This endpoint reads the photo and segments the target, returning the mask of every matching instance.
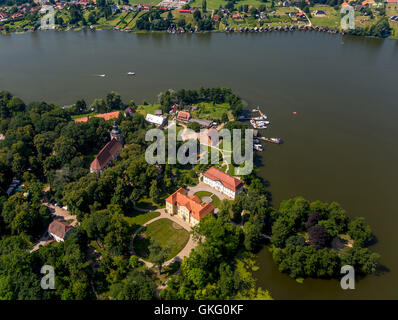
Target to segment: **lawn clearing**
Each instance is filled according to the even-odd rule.
[[[173,226],[174,222],[171,220],[163,218],[155,221],[151,223],[145,227],[140,232],[134,239],[134,249],[136,254],[148,261],[152,262],[150,253],[148,249],[149,244],[151,239],[155,240],[163,247],[169,247],[170,249],[167,261],[175,256],[184,248],[188,241],[190,236],[188,231],[181,227],[177,229]]]
[[[212,200],[211,204],[215,207],[218,208],[220,204],[221,201],[220,200],[216,195],[210,192],[204,191],[200,191],[194,194],[198,197],[199,197],[200,200],[203,201],[202,198],[207,197],[211,197],[212,195]]]
[[[161,214],[158,212],[144,212],[134,211],[127,216],[124,217],[125,221],[126,220],[130,227],[130,232],[133,233],[141,226],[147,222],[159,216]]]

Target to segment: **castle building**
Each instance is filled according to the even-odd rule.
[[[183,220],[187,222],[192,226],[198,224],[203,217],[214,211],[215,207],[208,203],[202,204],[199,198],[194,195],[188,196],[188,192],[185,188],[180,188],[166,199],[166,212],[172,215],[176,215]]]
[[[229,175],[219,170],[214,167],[209,168],[204,174],[203,178],[203,182],[211,187],[216,190],[220,192],[233,199],[235,198],[237,194],[243,190],[243,185],[244,185],[243,181],[239,179]]]

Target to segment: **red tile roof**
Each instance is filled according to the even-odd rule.
[[[181,111],[179,111],[177,117],[178,120],[188,121],[189,120],[191,115],[190,114],[189,112]]]
[[[214,181],[219,181],[227,188],[234,191],[235,192],[240,189],[243,185],[243,181],[239,179],[229,175],[219,170],[214,167],[212,167],[206,171],[204,175],[205,176]]]
[[[93,170],[98,171],[104,169],[111,160],[115,157],[122,147],[122,145],[118,140],[114,139],[113,139],[105,145],[98,154],[96,158],[94,159],[90,165],[90,169]]]
[[[49,232],[55,235],[60,238],[64,239],[66,234],[69,230],[73,228],[72,226],[62,221],[56,220],[54,220],[50,223],[49,228]]]
[[[185,206],[189,211],[192,217],[199,221],[205,216],[211,212],[216,208],[208,203],[202,205],[200,200],[197,196],[191,195],[193,196],[188,196],[188,192],[185,188],[180,188],[174,193],[165,200],[173,205],[177,204],[179,206]]]

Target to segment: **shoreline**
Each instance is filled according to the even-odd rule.
[[[373,39],[388,40],[393,40],[397,41],[398,38],[391,38],[389,37],[383,38],[372,36],[361,36],[349,34],[339,30],[333,29],[326,27],[320,27],[306,26],[302,28],[298,28],[293,25],[289,26],[285,25],[287,26],[273,27],[269,28],[267,31],[256,31],[252,28],[248,28],[248,30],[217,30],[194,32],[174,32],[176,33],[165,31],[148,31],[144,30],[140,31],[132,31],[116,30],[113,28],[105,28],[91,29],[86,27],[76,28],[61,29],[47,30],[35,30],[19,31],[4,33],[6,32],[0,32],[2,36],[18,35],[30,33],[43,32],[49,31],[60,32],[72,32],[70,31],[78,32],[82,31],[86,32],[89,31],[93,32],[100,31],[109,31],[122,32],[132,34],[168,34],[173,35],[196,34],[210,34],[214,33],[218,34],[222,33],[229,34],[257,34],[280,33],[307,32],[312,32],[333,34],[343,36],[351,36],[357,38]]]

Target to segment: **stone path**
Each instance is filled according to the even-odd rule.
[[[221,200],[226,199],[230,200],[229,197],[228,197],[220,192],[212,188],[208,185],[203,182],[201,182],[197,185],[192,187],[187,187],[189,196],[201,191],[209,192],[215,195]]]
[[[189,224],[175,216],[172,216],[167,213],[165,209],[154,210],[161,215],[149,221],[144,224],[135,232],[131,238],[130,243],[130,253],[137,255],[134,251],[133,241],[137,235],[144,227],[157,220],[166,218],[180,225],[189,232],[193,231]],[[164,267],[175,261],[179,261],[182,262],[183,258],[189,255],[192,249],[196,247],[197,243],[193,238],[191,233],[189,239],[185,246],[176,256],[169,260],[164,263],[163,266]],[[153,268],[153,263],[146,261],[139,257],[139,261],[143,262],[148,268]]]

